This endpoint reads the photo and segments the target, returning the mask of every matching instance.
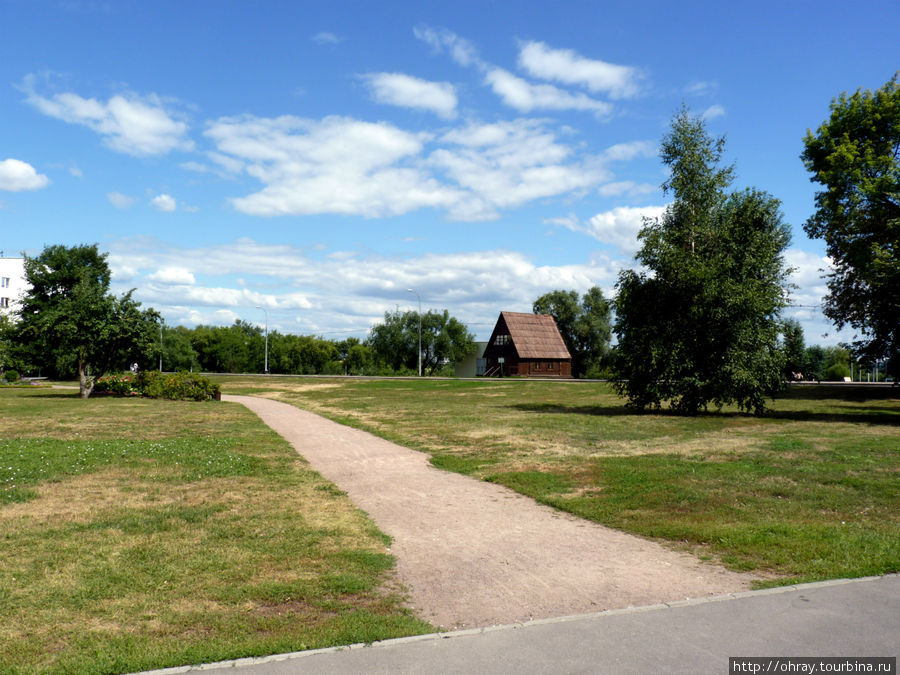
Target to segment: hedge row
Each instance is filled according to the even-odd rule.
[[[220,385],[212,382],[207,378],[193,372],[162,373],[155,371],[141,371],[136,375],[130,374],[108,375],[98,379],[93,392],[106,392],[121,395],[133,395],[174,400],[191,400],[200,401],[221,399]]]

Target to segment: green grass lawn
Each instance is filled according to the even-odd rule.
[[[731,568],[756,572],[773,584],[900,572],[900,402],[897,390],[856,387],[795,387],[772,404],[772,415],[760,419],[730,410],[691,418],[668,414],[635,414],[603,383],[527,381],[352,380],[341,379],[221,378],[225,392],[270,395],[430,454],[435,466],[505,485],[549,505],[622,530],[651,537],[722,561]]]
[[[5,388],[0,391],[0,627],[0,672],[112,673],[164,667],[375,640],[430,631],[431,627],[409,615],[390,579],[394,560],[386,551],[387,538],[331,484],[309,468],[284,441],[241,406],[235,404],[179,402],[107,397],[80,401],[76,392],[43,389]]]

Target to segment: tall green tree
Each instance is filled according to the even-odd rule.
[[[140,304],[132,299],[130,292],[118,297],[109,292],[110,273],[105,254],[99,252],[95,244],[70,247],[55,245],[46,247],[38,257],[25,257],[25,275],[29,288],[23,297],[16,329],[17,342],[32,363],[52,365],[62,360],[71,359],[75,362],[82,398],[89,397],[97,378],[108,372],[124,369],[132,364],[148,365],[157,353],[159,316],[154,310],[140,310]]]
[[[824,348],[818,345],[810,345],[805,350],[804,359],[806,366],[804,373],[805,379],[812,380],[821,381],[824,377],[826,366],[826,353]]]
[[[806,357],[806,350],[804,332],[799,322],[793,319],[784,321],[782,332],[782,342],[785,358],[784,370],[783,374],[785,379],[790,380],[798,379],[797,374],[803,376],[807,369],[808,363]]]
[[[824,313],[840,327],[849,325],[861,334],[853,345],[855,353],[866,359],[888,358],[895,376],[900,376],[900,222],[900,85],[897,75],[875,92],[859,90],[852,95],[842,94],[831,102],[831,115],[814,133],[809,129],[804,139],[805,148],[801,157],[814,182],[823,187],[815,196],[816,211],[803,227],[810,237],[823,239],[834,267],[828,278],[829,294],[825,300]]]
[[[783,223],[778,200],[758,190],[726,192],[733,179],[733,167],[721,167],[725,139],[710,137],[703,120],[682,109],[674,118],[661,146],[661,158],[670,173],[662,188],[674,198],[660,219],[646,220],[639,235],[642,245],[635,258],[645,267],[643,271],[625,270],[619,274],[616,306],[617,363],[622,379],[617,387],[637,409],[658,408],[665,402],[685,414],[696,414],[712,405],[737,404],[741,409],[759,414],[765,411],[765,398],[780,388],[784,356],[779,344],[780,313],[786,303],[788,270],[782,256],[790,238],[789,228]]]
[[[367,341],[375,361],[396,372],[418,370],[419,314],[413,311],[403,312],[385,312],[385,320],[371,329]],[[444,365],[460,361],[475,351],[474,337],[463,323],[451,316],[447,310],[439,311],[429,311],[421,315],[422,370],[424,374],[432,375]]]
[[[572,357],[572,369],[574,377],[586,377],[599,372],[609,352],[611,333],[610,304],[603,296],[602,290],[595,286],[588,290],[580,300],[576,291],[556,290],[541,296],[533,302],[533,312],[537,314],[552,315]]]
[[[191,343],[191,337],[192,331],[183,326],[178,326],[173,328],[165,327],[162,341],[163,347],[163,368],[169,371],[192,370],[200,370],[200,365],[197,354]]]

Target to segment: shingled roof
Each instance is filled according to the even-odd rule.
[[[540,315],[505,311],[500,313],[509,331],[511,340],[520,358],[531,359],[570,359],[571,356],[560,334],[554,319],[549,315]]]

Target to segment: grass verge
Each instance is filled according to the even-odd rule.
[[[625,531],[650,537],[720,560],[733,569],[752,571],[770,579],[765,585],[900,572],[900,402],[897,390],[860,387],[796,387],[774,402],[771,415],[759,419],[730,410],[691,418],[668,414],[635,414],[605,384],[569,382],[222,378],[223,388],[228,392],[256,393],[280,399],[430,454],[435,466],[508,486],[539,501]]]
[[[387,553],[387,538],[332,485],[307,467],[286,443],[240,405],[108,398],[81,401],[75,393],[41,390],[0,390],[5,427],[0,437],[0,660],[0,673],[60,672],[71,673],[126,672],[376,640],[431,631],[403,608],[401,595],[391,584],[392,557]]]

